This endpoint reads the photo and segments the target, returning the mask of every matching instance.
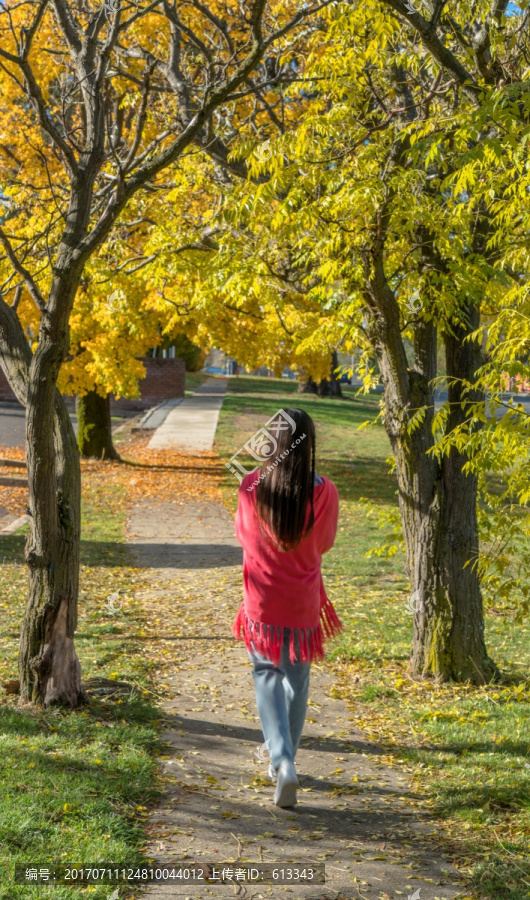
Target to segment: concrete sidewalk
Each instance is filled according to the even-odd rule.
[[[185,399],[171,410],[163,422],[155,431],[148,445],[149,449],[176,449],[185,452],[203,451],[212,449],[220,410],[225,396],[227,383],[225,379],[217,379],[211,378],[204,382],[194,393],[192,397]]]
[[[322,664],[312,666],[308,715],[296,762],[300,780],[299,801],[295,808],[281,809],[273,805],[274,787],[267,778],[268,759],[260,751],[263,741],[256,705],[251,666],[244,646],[233,638],[229,630],[242,596],[241,549],[235,537],[232,518],[222,505],[208,501],[185,504],[143,501],[129,511],[128,544],[135,565],[147,569],[147,588],[135,594],[148,620],[158,624],[145,639],[144,651],[148,657],[162,659],[157,677],[165,686],[166,750],[159,763],[166,793],[160,805],[152,810],[147,825],[146,856],[158,867],[193,867],[194,863],[228,864],[234,872],[239,865],[270,863],[286,869],[325,865],[326,882],[232,884],[184,883],[177,876],[169,884],[149,884],[139,890],[151,900],[223,898],[231,896],[277,900],[362,900],[454,900],[462,883],[438,839],[436,824],[418,802],[406,772],[386,764],[381,750],[356,728],[354,712],[335,694],[333,674]]]

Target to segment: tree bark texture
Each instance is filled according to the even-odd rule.
[[[110,405],[110,395],[102,396],[95,391],[91,391],[83,396],[76,396],[76,410],[78,422],[78,435],[77,440],[80,453],[82,457],[95,457],[99,459],[120,459],[119,455],[114,447],[112,439]]]
[[[414,610],[414,626],[410,669],[415,676],[478,683],[489,682],[496,674],[496,667],[488,656],[485,643],[481,590],[477,572],[471,565],[478,555],[477,484],[475,476],[462,472],[467,458],[453,447],[449,455],[438,461],[426,452],[434,444],[431,430],[434,408],[434,393],[429,381],[435,376],[436,331],[431,321],[416,326],[416,366],[408,372],[407,403],[400,394],[395,362],[387,352],[379,352],[378,359],[385,387],[385,424],[396,462],[399,503]],[[463,345],[463,338],[470,330],[462,327],[446,340],[447,376],[471,379],[474,371],[476,348],[471,343]],[[453,404],[448,428],[452,428],[464,414],[460,402],[461,387],[449,388],[449,402]],[[427,405],[426,417],[410,434],[407,425],[415,411]]]
[[[434,392],[431,380],[436,376],[437,329],[433,321],[417,316],[414,325],[414,365],[409,368],[404,346],[399,306],[386,278],[384,267],[384,240],[388,219],[388,209],[383,208],[378,219],[376,237],[371,247],[366,247],[362,255],[365,285],[364,299],[369,318],[368,336],[376,354],[384,386],[384,421],[396,464],[399,504],[414,613],[411,671],[414,676],[485,684],[497,675],[497,668],[486,651],[481,590],[477,570],[471,565],[478,555],[477,481],[462,471],[467,458],[453,447],[449,456],[439,460],[427,451],[433,447]],[[479,359],[480,347],[463,339],[476,328],[479,316],[475,306],[470,302],[461,304],[460,325],[444,332],[447,378],[473,380]],[[461,387],[459,383],[448,388],[451,412],[447,426],[448,431],[466,415],[461,405]],[[425,408],[423,418],[410,422],[420,408]]]
[[[81,684],[81,670],[74,646],[74,635],[77,624],[77,604],[79,569],[80,513],[80,484],[79,455],[75,435],[68,412],[60,393],[56,391],[52,422],[44,429],[31,409],[27,409],[28,429],[27,454],[32,463],[28,468],[30,492],[29,505],[32,522],[32,532],[26,544],[26,558],[29,568],[29,596],[20,638],[19,669],[22,697],[46,706],[57,702],[74,707],[84,699]],[[46,456],[50,442],[53,446],[52,459]]]

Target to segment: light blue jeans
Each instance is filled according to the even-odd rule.
[[[280,663],[276,665],[266,657],[258,654],[252,641],[252,652],[246,650],[253,665],[252,675],[254,679],[258,711],[263,733],[273,769],[277,771],[281,758],[285,757],[294,762],[304,726],[307,707],[311,662],[299,662],[299,648],[298,635],[295,631],[295,649],[297,662],[291,663],[289,657],[289,648],[290,628],[284,628],[284,638]]]

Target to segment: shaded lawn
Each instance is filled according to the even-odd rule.
[[[227,378],[229,392],[233,394],[246,393],[283,395],[293,394],[297,394],[297,382],[293,380],[273,377],[269,378],[264,377],[260,378],[246,375],[241,375]]]
[[[185,376],[185,396],[191,396],[192,393],[210,377],[206,374],[201,372],[192,372],[186,371]]]
[[[468,877],[471,892],[482,900],[527,900],[530,896],[530,868],[528,857],[530,829],[530,624],[516,625],[510,610],[486,609],[486,638],[490,654],[503,671],[502,683],[480,687],[413,682],[407,674],[413,620],[407,605],[410,590],[400,549],[392,558],[363,555],[383,542],[376,513],[393,513],[397,507],[396,478],[389,474],[390,445],[381,424],[359,432],[358,425],[377,414],[380,397],[374,394],[353,399],[353,391],[344,390],[349,399],[339,400],[292,394],[297,386],[274,383],[272,379],[230,379],[216,437],[216,445],[225,463],[279,409],[292,405],[305,409],[315,420],[317,435],[317,469],[336,483],[340,498],[340,522],[335,547],[323,560],[323,573],[328,591],[346,628],[343,634],[330,645],[329,665],[338,678],[336,690],[352,704],[360,728],[387,749],[387,762],[409,771],[420,802],[439,819],[457,867]],[[224,484],[226,503],[235,512],[238,481],[227,469]],[[241,457],[249,469],[257,463],[248,456]]]
[[[76,647],[82,666],[83,680],[99,677],[131,684],[112,696],[92,695],[91,704],[73,711],[59,710],[38,711],[17,704],[17,698],[0,690],[0,771],[2,798],[0,805],[0,900],[48,894],[50,889],[57,900],[78,896],[81,889],[62,885],[47,889],[12,884],[14,865],[47,864],[53,861],[93,864],[104,861],[126,864],[146,862],[141,850],[145,842],[144,822],[147,804],[159,795],[156,756],[162,749],[159,737],[160,714],[154,702],[150,673],[151,666],[140,640],[123,640],[126,636],[143,631],[143,617],[131,594],[138,589],[139,573],[128,566],[125,548],[117,549],[124,538],[124,490],[113,484],[91,486],[90,476],[84,480],[83,535],[91,552],[82,554],[81,589]],[[2,682],[17,678],[18,638],[25,604],[27,579],[23,563],[24,537],[19,534],[1,539],[0,592],[0,676]],[[97,900],[106,900],[113,889],[108,885],[93,886],[88,893]],[[115,593],[117,613],[109,612],[108,597]],[[120,886],[120,896],[132,896],[131,890]],[[106,556],[109,543],[114,548],[112,560]],[[103,541],[103,551],[98,553],[98,541]]]

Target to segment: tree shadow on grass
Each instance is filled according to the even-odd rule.
[[[158,709],[140,696],[133,700],[122,699],[120,704],[96,699],[74,710],[2,707],[3,752],[10,761],[4,772],[2,787],[2,807],[7,812],[1,827],[2,858],[9,858],[10,866],[26,864],[28,856],[42,860],[59,859],[66,851],[76,856],[76,862],[82,862],[84,841],[90,846],[99,840],[101,829],[107,829],[111,856],[126,863],[135,858],[141,864],[143,857],[140,849],[145,839],[142,823],[131,813],[138,805],[157,799],[161,794],[155,778],[156,757],[163,749],[155,724],[161,718]],[[91,752],[85,753],[93,740],[97,742]]]
[[[501,813],[520,812],[530,806],[530,787],[522,787],[520,779],[514,779],[513,784],[491,785],[479,785],[472,784],[467,787],[460,785],[456,788],[447,788],[442,782],[439,786],[438,801],[443,807],[445,811],[454,813],[469,810],[482,810],[486,807],[493,811]]]
[[[456,740],[437,744],[432,746],[421,746],[417,747],[413,745],[403,748],[398,749],[397,753],[400,757],[408,750],[414,751],[419,750],[423,753],[436,753],[440,752],[452,754],[458,757],[468,752],[487,755],[495,751],[503,755],[511,755],[519,757],[528,755],[528,741],[503,741],[501,750],[499,746],[487,741],[481,742],[469,740]],[[528,798],[530,801],[530,777],[529,775],[528,786]],[[458,791],[462,790],[459,784]]]
[[[92,739],[94,735],[94,725],[97,721],[112,720],[114,724],[126,726],[151,724],[163,718],[164,714],[147,698],[141,694],[142,687],[131,681],[130,687],[137,692],[133,698],[121,691],[118,698],[101,698],[90,693],[89,701],[74,709],[58,706],[42,709],[34,706],[14,707],[2,706],[2,731],[4,735],[10,734],[29,738],[44,734],[48,729],[62,738],[72,739],[85,733]],[[158,749],[159,737],[152,734],[153,745]]]
[[[453,820],[457,829],[459,820],[465,828],[470,818],[476,826],[476,841],[469,832],[462,852],[468,856],[471,849],[474,861],[472,883],[484,900],[501,900],[508,897],[523,900],[529,897],[530,869],[527,859],[523,859],[524,833],[527,812],[530,808],[530,770],[521,762],[514,768],[512,757],[525,757],[528,753],[528,741],[503,741],[501,748],[489,741],[455,740],[429,746],[399,746],[388,748],[390,753],[400,759],[405,759],[414,764],[434,754],[438,757],[442,752],[452,756],[445,764],[465,765],[466,754],[484,755],[484,767],[479,778],[475,778],[474,773],[480,760],[469,758],[470,771],[464,783],[460,777],[456,784],[443,777],[436,780],[436,815]],[[488,843],[491,839],[492,825],[502,838],[502,842],[487,851],[481,839],[480,815],[489,829]],[[497,757],[496,763],[491,760],[492,751]],[[506,756],[506,761],[498,758]]]
[[[119,542],[81,540],[81,565],[117,567],[122,566],[126,567],[132,565],[131,557],[127,545]],[[0,540],[0,564],[8,564],[25,565],[25,543],[26,539],[24,535],[17,534],[7,536]]]
[[[20,534],[5,535],[0,538],[0,565],[5,564],[25,564],[24,547],[25,549],[26,535]]]
[[[283,393],[296,394],[298,385],[296,381],[287,379],[280,380],[255,377],[251,379],[230,379],[227,385],[227,397],[231,394],[252,393],[274,393],[279,394]]]
[[[231,544],[204,542],[173,544],[142,542],[131,544],[108,541],[81,540],[81,565],[101,567],[202,569],[228,567],[242,564],[242,547]],[[6,564],[25,564],[24,554],[25,538],[17,534],[5,539],[0,546],[0,561]]]
[[[225,476],[225,472],[221,468],[218,472],[214,465],[206,466],[196,464],[190,465],[162,464],[144,463],[121,457],[120,464],[135,468],[154,470],[186,472],[195,472],[199,473],[203,472],[214,477],[221,478]]]
[[[397,480],[394,474],[389,474],[389,464],[384,460],[373,457],[355,457],[351,459],[327,460],[322,472],[332,481],[340,485],[340,499],[352,502],[359,502],[364,497],[376,504],[397,506]]]

